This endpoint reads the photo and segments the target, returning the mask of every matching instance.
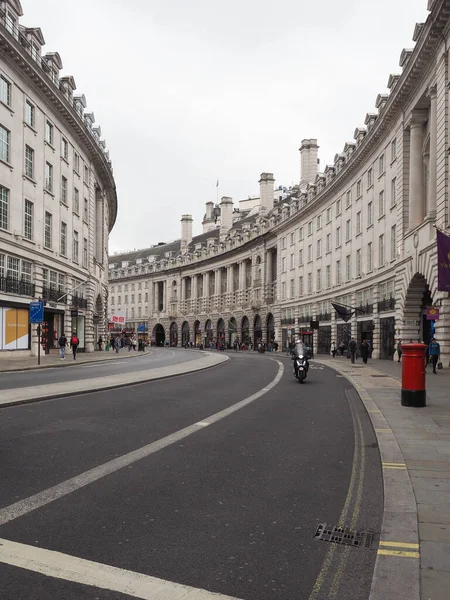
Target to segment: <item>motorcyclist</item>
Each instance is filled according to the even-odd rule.
[[[295,376],[298,377],[298,362],[296,359],[301,357],[304,358],[306,371],[308,371],[309,367],[307,349],[305,345],[301,340],[297,339],[295,342],[292,352],[292,358],[294,361]]]

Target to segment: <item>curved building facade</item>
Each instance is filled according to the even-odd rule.
[[[146,329],[156,342],[167,338],[173,346],[188,340],[207,344],[210,340],[273,341],[284,345],[294,335],[314,329],[314,351],[329,354],[331,341],[347,343],[350,337],[370,340],[374,357],[393,359],[396,340],[429,340],[434,333],[440,344],[445,367],[450,361],[450,301],[448,292],[438,291],[436,227],[449,233],[448,160],[449,145],[448,116],[449,91],[450,1],[430,0],[428,21],[416,25],[413,36],[415,47],[401,51],[399,73],[388,76],[388,92],[377,95],[374,111],[366,114],[364,124],[355,128],[353,137],[335,157],[334,163],[319,171],[317,139],[304,139],[301,145],[301,180],[292,189],[275,188],[273,174],[261,174],[259,197],[244,201],[235,208],[231,199],[224,197],[218,206],[208,202],[203,223],[204,233],[193,238],[191,215],[182,216],[181,240],[144,250],[110,257],[110,278],[111,314],[126,314],[127,327]],[[331,306],[334,302],[355,313],[347,323]],[[438,308],[439,318],[431,318],[431,308]]]
[[[76,85],[73,76],[61,76],[62,62],[58,52],[42,53],[45,42],[41,29],[21,25],[22,10],[19,0],[0,0],[0,358],[12,351],[36,354],[38,348],[37,325],[29,326],[29,301],[41,299],[45,304],[41,343],[43,352],[57,351],[57,338],[64,332],[69,337],[74,330],[80,339],[80,349],[89,352],[93,351],[96,337],[105,333],[107,317],[108,236],[116,220],[117,200],[111,162],[93,113],[86,112],[85,95],[75,93]]]

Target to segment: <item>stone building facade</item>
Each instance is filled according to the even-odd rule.
[[[145,323],[152,338],[179,345],[188,338],[196,343],[219,339],[287,342],[294,333],[298,335],[311,329],[311,321],[319,322],[319,329],[314,331],[314,351],[329,353],[331,341],[347,343],[350,337],[370,340],[374,357],[392,359],[396,340],[429,340],[434,333],[440,343],[445,367],[450,362],[450,297],[437,289],[436,226],[450,234],[448,183],[449,124],[448,119],[449,92],[450,0],[429,0],[427,21],[414,26],[414,48],[401,51],[399,73],[388,76],[388,92],[377,95],[374,111],[366,114],[363,125],[356,127],[353,138],[323,171],[318,171],[318,145],[315,139],[303,140],[301,147],[301,180],[291,189],[275,190],[273,174],[261,174],[259,196],[248,210],[233,209],[232,199],[223,197],[219,206],[207,203],[203,234],[192,238],[192,218],[184,214],[180,241],[110,258],[110,281],[111,311],[126,309],[129,326]],[[346,324],[331,307],[332,301],[358,310]],[[426,316],[428,306],[439,307],[439,320],[429,321]]]
[[[49,352],[57,347],[57,339],[64,331],[68,337],[75,330],[80,340],[80,350],[93,352],[95,337],[105,333],[107,315],[108,237],[116,219],[117,200],[111,162],[93,113],[87,113],[85,95],[76,94],[75,79],[70,76],[61,76],[62,62],[58,52],[41,53],[45,42],[41,29],[21,25],[22,9],[19,0],[0,0],[0,359],[12,351],[36,354],[38,346],[36,326],[29,326],[29,301],[41,299],[45,302],[44,322],[42,326],[42,351]]]

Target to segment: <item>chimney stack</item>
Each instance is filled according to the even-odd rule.
[[[274,184],[275,180],[273,174],[274,173],[261,173],[259,182],[260,186],[260,201],[261,213],[267,213],[273,208],[274,204]]]
[[[188,214],[183,214],[181,220],[181,253],[186,254],[188,250],[188,247],[192,240],[192,221],[193,223],[192,215]]]
[[[214,214],[214,202],[210,201],[206,203],[206,211],[202,222],[203,228],[203,233],[209,232],[216,227],[214,220],[215,219]]]
[[[226,237],[227,233],[231,229],[233,222],[233,202],[232,198],[223,196],[221,199],[220,206],[220,238]]]
[[[304,139],[301,143],[300,151],[301,155],[301,177],[300,184],[306,184],[314,182],[318,171],[318,150],[317,139]]]

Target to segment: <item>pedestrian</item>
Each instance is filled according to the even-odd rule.
[[[61,360],[65,358],[65,348],[67,343],[67,339],[64,333],[63,332],[59,339],[60,353]]]
[[[438,364],[440,356],[440,344],[436,341],[437,340],[433,337],[428,347],[428,353],[431,360],[432,365],[433,369],[433,373],[435,374],[437,373],[436,368]]]
[[[98,341],[98,345],[99,351],[102,351],[103,341],[102,337],[100,334]]]
[[[335,342],[333,341],[331,344],[331,355],[335,358],[337,350]]]
[[[71,345],[73,355],[73,359],[76,360],[77,348],[78,350],[79,343],[79,339],[76,334],[77,333],[73,332],[70,343]]]
[[[352,364],[356,363],[355,362],[356,354],[357,347],[356,342],[353,337],[352,337],[348,345],[348,350],[351,360]]]
[[[136,351],[136,339],[134,336],[131,341],[132,347],[133,347],[133,351]]]
[[[121,346],[121,341],[118,337],[117,339],[116,337],[115,344],[116,353],[119,353]]]
[[[341,357],[343,357],[344,352],[345,348],[345,345],[343,341],[341,341],[339,345],[339,349]]]
[[[363,361],[364,364],[367,364],[368,359],[369,355],[370,348],[367,342],[367,340],[363,340],[362,342],[361,349],[361,354]]]
[[[400,363],[401,361],[402,351],[401,344],[402,346],[402,341],[400,338],[397,343],[397,348],[396,346],[397,351],[397,355],[398,359],[397,362]]]

